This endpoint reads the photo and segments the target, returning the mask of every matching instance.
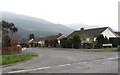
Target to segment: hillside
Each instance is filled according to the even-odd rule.
[[[73,31],[74,30],[61,24],[55,24],[42,19],[28,16],[24,15],[15,14],[15,13],[6,12],[2,12],[2,19],[6,21],[14,23],[18,28],[19,32],[16,34],[21,38],[22,37],[23,39],[23,37],[27,38],[30,33],[36,34],[34,35],[38,37],[39,36],[45,36],[57,34],[60,32],[65,34],[66,35],[67,35]]]

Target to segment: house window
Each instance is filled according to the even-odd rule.
[[[89,38],[86,38],[86,41],[89,41]]]
[[[94,38],[94,41],[96,41],[96,38]]]
[[[58,44],[60,45],[60,40],[58,40]]]

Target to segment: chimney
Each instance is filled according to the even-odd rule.
[[[84,30],[83,26],[80,30]]]
[[[58,33],[59,36],[63,35],[61,34],[63,33]]]

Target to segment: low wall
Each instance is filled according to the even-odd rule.
[[[10,47],[2,47],[2,55],[8,55],[13,54],[17,54],[22,52],[22,50],[21,46],[12,46]]]

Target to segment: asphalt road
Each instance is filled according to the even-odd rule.
[[[38,54],[39,56],[36,58],[32,58],[34,59],[25,62],[21,62],[10,66],[8,67],[3,68],[2,71],[4,73],[118,73],[118,53],[116,52],[100,52],[86,51],[75,49],[70,49],[54,48],[31,48],[23,51],[26,52],[33,52]]]

